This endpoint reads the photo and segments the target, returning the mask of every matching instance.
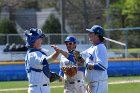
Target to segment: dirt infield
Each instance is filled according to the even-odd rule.
[[[110,85],[111,84],[120,84],[133,83],[140,83],[140,80],[127,80],[125,81],[121,81],[111,82],[107,83]],[[0,89],[0,93],[2,91],[14,91],[23,90],[27,90],[29,88],[13,88],[9,89]],[[51,86],[51,88],[62,88],[64,86]]]

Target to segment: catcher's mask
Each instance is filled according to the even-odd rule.
[[[36,40],[40,38],[44,38],[45,36],[44,32],[43,34],[42,31],[43,30],[36,28],[32,28],[30,29],[25,31],[26,40],[27,42],[26,41],[26,46],[32,46],[32,45]]]
[[[72,42],[76,43],[77,40],[76,39],[74,36],[70,36],[66,37],[66,38],[64,43],[68,42]]]
[[[102,36],[104,35],[104,30],[101,26],[97,25],[95,25],[90,29],[85,29],[89,32],[92,32],[97,33]]]

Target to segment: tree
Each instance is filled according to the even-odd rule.
[[[125,21],[125,25],[128,27],[136,27],[140,26],[140,9],[139,11],[140,7],[140,1],[138,0],[125,0],[124,7],[123,11],[122,12],[123,15],[127,15]],[[140,43],[135,43],[138,42],[139,42],[140,35],[140,31],[130,31],[129,34],[129,38],[128,36],[129,41],[128,42],[129,46],[127,47],[135,48],[136,47],[140,47]],[[133,41],[132,39],[133,37]]]
[[[129,27],[136,27],[140,25],[140,13],[139,8],[140,10],[140,4],[139,0],[114,0],[115,1],[111,2],[111,8],[110,6],[111,14],[111,27],[114,28],[119,28],[124,27],[122,28]],[[140,32],[138,31],[129,31],[128,36],[129,34],[128,41],[128,46],[129,48],[140,47],[140,44],[135,42],[139,42],[140,34]],[[121,41],[123,40],[124,42],[125,36],[124,34],[126,34],[122,32],[124,31],[120,32],[119,34],[114,32],[111,35],[112,39],[113,38],[115,34],[115,38],[116,38]],[[136,36],[135,37],[135,38],[132,37]],[[134,38],[133,39],[133,40],[130,39]]]
[[[51,14],[46,21],[43,27],[44,28],[42,28],[45,33],[61,33],[61,25],[58,19],[52,14]]]
[[[28,9],[33,8],[37,10],[39,10],[40,9],[39,2],[38,0],[27,0],[23,1],[19,7]]]
[[[64,3],[65,7],[64,6],[65,10],[64,8],[65,16],[66,20],[67,18],[67,23],[73,30],[72,34],[73,33],[86,33],[85,29],[88,28],[92,27],[94,24],[98,24],[103,26],[105,21],[104,20],[105,17],[103,15],[105,14],[103,14],[106,9],[105,8],[106,4],[104,3],[107,1],[103,0],[65,0],[65,5]]]
[[[0,33],[7,34],[17,33],[16,26],[16,25],[13,21],[6,19],[1,21],[0,22]]]
[[[130,27],[139,26],[140,22],[140,16],[139,18],[140,14],[140,10],[139,12],[140,6],[140,1],[138,0],[125,0],[124,7],[123,11],[122,12],[123,15],[127,15],[125,21],[125,22],[128,27],[132,26]]]
[[[111,25],[112,23],[111,27],[113,28],[114,27],[120,27],[118,28],[123,27],[135,27],[139,26],[140,22],[140,13],[139,8],[140,10],[140,4],[139,0],[116,0],[118,1],[111,2],[110,6],[111,14]]]
[[[61,33],[61,26],[59,20],[52,14],[51,14],[46,21],[43,27],[42,26],[42,30],[46,33]],[[50,35],[51,44],[55,44],[53,43],[57,44],[58,42],[58,45],[61,41],[61,36],[55,35],[51,36]]]
[[[14,22],[7,19],[0,21],[0,33],[3,34],[12,34],[17,33],[16,28],[16,26]],[[7,43],[6,40],[7,42],[7,37],[5,36],[3,37],[2,35],[0,38],[0,44],[6,44]],[[12,41],[13,39],[13,43],[14,42],[18,40],[13,38],[9,40]],[[20,40],[19,40],[17,41],[22,41]]]

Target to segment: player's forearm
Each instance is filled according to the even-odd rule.
[[[51,48],[52,46],[55,50],[56,51],[57,51],[63,55],[67,58],[69,54],[65,51],[59,48],[55,45],[51,45]]]
[[[46,59],[49,63],[56,59],[58,57],[59,53],[60,52],[54,52],[54,53],[46,58]]]
[[[58,57],[59,53],[60,52],[54,52],[51,56],[52,59],[54,60]]]
[[[67,51],[61,50],[60,49],[60,53],[66,57],[67,59],[69,55],[69,53],[65,52]]]

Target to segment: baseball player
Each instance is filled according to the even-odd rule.
[[[76,62],[78,61],[74,59],[74,55],[73,51],[74,52],[76,48],[76,38],[73,36],[68,36],[65,40],[65,42],[64,42],[67,48],[68,52],[61,50],[60,49],[60,53],[62,53],[62,55],[60,61],[60,73],[59,73],[63,78],[65,83],[64,84],[64,93],[85,93],[84,77],[84,72],[85,68],[83,64],[83,66],[78,66]]]
[[[104,44],[103,45],[104,37],[103,39],[104,30],[101,26],[97,25],[95,25],[90,29],[85,29],[88,31],[89,37],[89,41],[93,42],[92,43],[92,46],[86,50],[84,51],[83,52],[84,55],[86,55],[86,60],[85,58],[86,64],[86,68],[85,75],[87,76],[85,76],[88,82],[87,89],[86,93],[108,93],[108,81],[107,83],[108,76],[107,71],[108,65],[107,50]]]
[[[42,39],[40,39],[45,37],[46,36],[42,33],[41,29],[33,28],[29,29],[31,30],[26,30],[25,33],[27,43],[26,44],[29,48],[25,57],[25,65],[27,73],[28,81],[29,79],[29,84],[28,93],[50,93],[50,89],[49,85],[50,81],[50,72],[48,63],[51,62],[53,61],[51,60],[57,59],[55,58],[59,55],[59,51],[58,53],[56,48],[55,50],[57,51],[52,54],[53,55],[47,56],[45,52],[42,51],[41,47],[42,43]]]

